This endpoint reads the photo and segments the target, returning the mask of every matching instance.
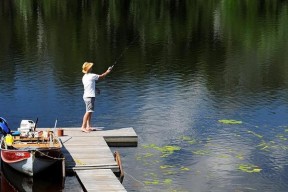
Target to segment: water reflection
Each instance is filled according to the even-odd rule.
[[[61,173],[58,171],[59,165],[54,165],[48,170],[41,173],[41,174],[34,177],[30,177],[26,175],[24,175],[18,172],[5,163],[2,162],[1,173],[1,191],[5,192],[5,191],[9,192],[18,191],[22,192],[43,191],[62,191],[64,188],[64,184],[65,180],[61,177]]]

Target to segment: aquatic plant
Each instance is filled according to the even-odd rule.
[[[188,171],[191,170],[187,167],[181,166],[180,169],[182,171]]]
[[[263,170],[257,166],[248,164],[240,164],[238,167],[238,169],[244,172],[249,173],[258,173]]]
[[[218,122],[225,124],[242,124],[242,121],[235,120],[229,119],[221,119],[223,120],[218,120]]]
[[[207,155],[211,152],[207,150],[198,150],[196,151],[192,151],[193,154],[198,155]]]
[[[163,169],[172,168],[176,166],[166,165],[161,165],[160,168]]]
[[[162,153],[161,157],[166,157],[174,153],[174,151],[177,151],[181,149],[181,147],[177,146],[172,146],[168,145],[166,146],[160,147],[154,144],[149,144],[151,145],[144,145],[143,148],[147,148],[145,149],[149,148],[159,151]]]
[[[246,131],[249,133],[250,133],[259,138],[263,138],[263,136],[259,134],[254,133],[256,132],[250,131]]]
[[[151,181],[145,181],[143,182],[147,185],[158,185],[159,184],[159,180],[153,180]]]
[[[163,181],[164,182],[162,183],[167,185],[168,184],[172,184],[172,179],[166,179]]]
[[[183,136],[182,135],[181,140],[188,142],[190,144],[196,144],[197,143],[196,139],[194,139],[188,136]]]

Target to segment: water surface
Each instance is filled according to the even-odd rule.
[[[287,87],[288,73],[288,11],[288,2],[271,0],[264,1],[220,0],[196,1],[132,0],[118,1],[114,0],[104,1],[59,1],[5,0],[0,2],[0,21],[1,25],[0,36],[0,95],[1,116],[7,119],[11,128],[16,129],[22,119],[39,119],[39,127],[53,127],[57,117],[59,127],[80,127],[84,110],[81,66],[86,61],[95,62],[95,72],[102,73],[111,65],[115,64],[113,71],[104,81],[97,84],[101,91],[96,100],[97,109],[93,117],[93,125],[113,129],[124,127],[133,127],[139,136],[139,144],[137,148],[112,148],[121,152],[125,173],[124,185],[127,191],[204,191],[268,191],[287,192],[288,166],[287,154],[288,124],[287,120],[288,108],[288,91]],[[54,191],[80,190],[73,177],[65,180],[63,185],[52,184]],[[235,120],[237,124],[222,123],[218,120]]]

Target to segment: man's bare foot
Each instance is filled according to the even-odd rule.
[[[87,127],[87,130],[92,131],[96,131],[98,129],[89,127],[88,129]]]
[[[81,128],[81,131],[87,133],[88,133],[90,132],[91,131],[84,128]]]

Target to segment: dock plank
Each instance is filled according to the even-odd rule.
[[[107,192],[105,191],[114,192],[126,192],[126,190],[111,170],[107,169],[99,169],[97,170],[77,170],[75,171],[79,180],[86,191],[100,191]]]
[[[95,138],[91,137],[80,136],[74,137],[69,138],[65,137],[60,137],[60,139],[63,144],[62,152],[65,157],[65,165],[68,170],[72,169],[76,169],[79,167],[87,166],[92,167],[110,168],[117,169],[117,163],[114,158],[113,154],[110,149],[103,137],[97,137]]]
[[[63,136],[65,137],[60,137],[63,144],[64,142],[66,146],[67,145],[73,145],[82,146],[84,145],[91,146],[91,145],[90,141],[92,140],[93,141],[93,145],[102,146],[107,146],[107,144],[104,138],[102,137],[88,137],[88,138],[84,136],[75,138],[68,136]]]

